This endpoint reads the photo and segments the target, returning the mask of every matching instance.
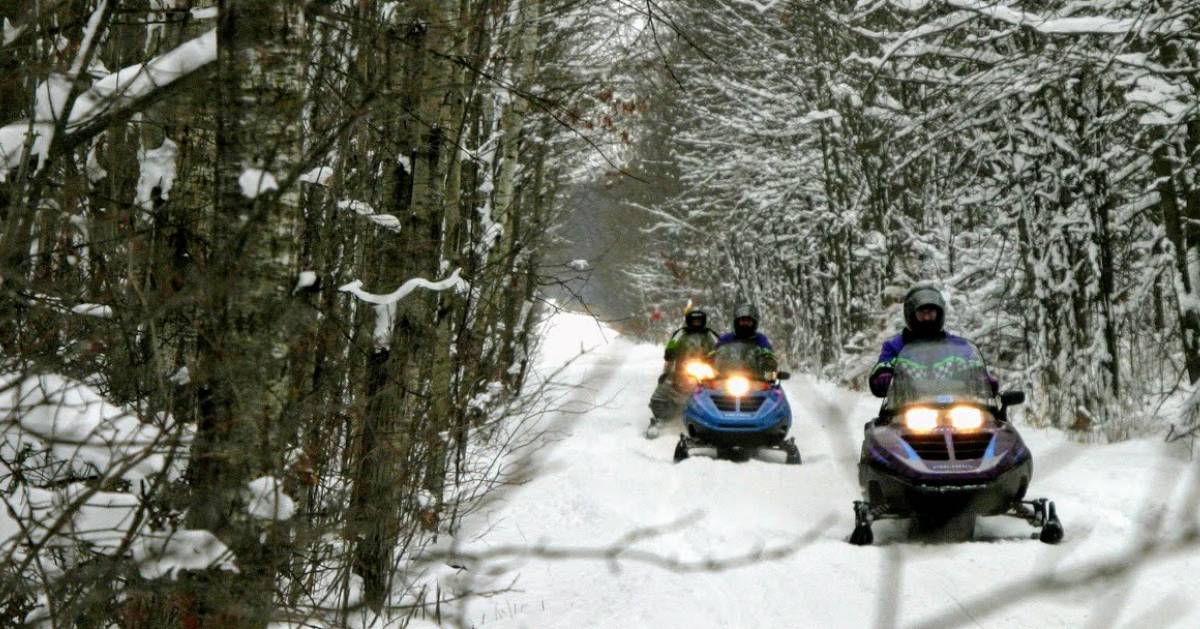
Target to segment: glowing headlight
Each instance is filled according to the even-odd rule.
[[[979,408],[968,406],[956,406],[949,409],[948,414],[953,428],[960,430],[975,430],[981,428],[984,422],[984,417],[983,413]]]
[[[715,377],[715,373],[711,365],[703,361],[695,360],[687,363],[685,367],[686,373],[691,377],[697,380],[702,381],[711,379]]]
[[[749,392],[750,388],[750,383],[747,378],[740,376],[732,376],[725,381],[725,387],[728,393],[736,397],[742,396]]]
[[[916,431],[932,431],[938,424],[939,413],[936,409],[925,407],[913,407],[904,412],[904,424],[908,429]]]

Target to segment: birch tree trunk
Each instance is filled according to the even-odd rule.
[[[289,53],[295,21],[288,7],[271,0],[225,0],[219,6],[215,205],[208,226],[210,244],[201,263],[202,284],[198,288],[203,307],[199,323],[197,361],[193,379],[198,395],[198,423],[189,472],[192,491],[188,513],[188,526],[213,532],[232,550],[241,571],[232,575],[214,570],[203,572],[191,582],[195,618],[204,626],[262,627],[272,618],[275,570],[285,550],[263,538],[270,525],[254,520],[246,511],[245,493],[250,479],[275,472],[279,414],[284,405],[276,394],[283,375],[281,345],[288,332],[281,328],[288,259],[283,238],[288,231],[281,195],[270,186],[269,172],[284,180],[295,165],[300,130],[287,122],[299,119],[302,102],[294,93],[296,70]]]

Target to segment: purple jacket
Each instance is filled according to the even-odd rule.
[[[770,350],[774,350],[767,337],[761,333],[757,333],[753,339],[739,339],[734,332],[728,332],[721,335],[716,342],[716,348],[726,344],[736,342],[748,342],[753,341],[758,347]]]
[[[869,377],[869,387],[873,395],[877,397],[885,397],[893,376],[892,362],[899,354],[908,341],[912,340],[911,333],[907,330],[885,341],[878,360]],[[970,346],[970,341],[962,337],[946,333],[943,338],[948,342],[955,345]],[[989,373],[988,378],[994,395],[999,389],[999,381]]]

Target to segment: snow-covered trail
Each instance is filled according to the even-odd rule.
[[[603,548],[642,528],[667,527],[660,534],[634,542],[632,548],[687,563],[726,558],[809,540],[786,557],[727,570],[683,572],[637,560],[521,559],[505,563],[499,573],[476,581],[475,587],[512,590],[490,597],[471,600],[465,619],[477,627],[858,627],[870,626],[1031,627],[1200,627],[1200,554],[1194,549],[1136,570],[1131,576],[1050,594],[1016,597],[1012,589],[1046,574],[1074,575],[1077,568],[1120,557],[1140,541],[1146,522],[1179,523],[1185,486],[1196,484],[1197,465],[1167,446],[1146,440],[1101,447],[1069,443],[1053,431],[1022,430],[1036,458],[1032,495],[1055,499],[1068,536],[1055,548],[1027,538],[1032,529],[1020,521],[1001,518],[982,519],[973,544],[924,544],[907,542],[900,528],[876,523],[876,546],[859,548],[846,543],[852,524],[851,501],[857,497],[856,463],[863,421],[878,405],[872,398],[798,376],[786,385],[795,416],[793,432],[805,462],[797,467],[761,460],[738,463],[695,457],[674,465],[672,433],[650,442],[640,435],[648,416],[647,402],[660,366],[661,348],[614,339],[578,360],[560,376],[584,384],[572,401],[595,405],[584,414],[570,413],[551,419],[558,437],[537,454],[537,474],[467,521],[466,532],[480,534],[468,547],[476,551],[512,544]],[[564,337],[570,325],[548,339],[553,355],[580,343]]]

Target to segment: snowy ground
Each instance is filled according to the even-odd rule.
[[[786,385],[795,416],[793,433],[805,459],[801,467],[760,460],[738,463],[697,458],[672,464],[673,437],[647,441],[640,435],[648,416],[647,403],[660,364],[661,348],[628,342],[582,317],[561,314],[552,321],[542,371],[587,347],[597,346],[558,376],[582,385],[570,400],[591,410],[564,413],[549,420],[557,438],[538,452],[536,475],[469,520],[464,538],[477,535],[467,546],[477,552],[512,545],[591,549],[617,544],[633,531],[659,526],[659,534],[633,542],[632,548],[662,559],[641,562],[633,551],[613,560],[519,558],[474,569],[475,587],[511,590],[470,600],[463,620],[476,627],[995,627],[1200,627],[1200,547],[1193,545],[1114,577],[1057,589],[1032,580],[1057,577],[1059,585],[1083,582],[1092,566],[1131,567],[1142,543],[1175,535],[1181,521],[1196,523],[1196,497],[1183,494],[1200,484],[1199,467],[1182,452],[1152,440],[1100,446],[1075,444],[1053,431],[1023,430],[1036,459],[1032,495],[1056,499],[1068,538],[1056,548],[1028,539],[1030,529],[1020,521],[992,517],[979,523],[976,543],[925,544],[906,541],[902,528],[876,523],[876,546],[861,548],[846,543],[852,524],[851,501],[857,497],[856,464],[863,422],[877,406],[873,398],[799,376]],[[783,557],[725,570],[679,570],[666,562],[702,563],[792,545],[796,551]]]

